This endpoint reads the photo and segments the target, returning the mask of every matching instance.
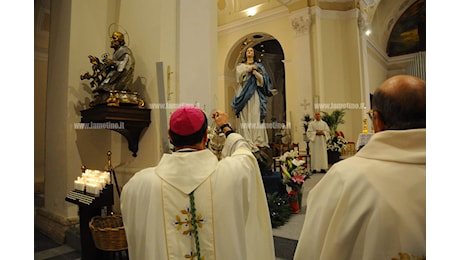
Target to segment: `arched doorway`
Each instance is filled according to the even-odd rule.
[[[225,64],[226,108],[227,111],[232,111],[231,105],[237,85],[235,68],[237,64],[241,62],[243,53],[248,47],[254,48],[256,55],[267,71],[271,80],[273,88],[278,89],[278,94],[267,99],[267,115],[265,119],[270,145],[281,142],[281,131],[283,124],[286,124],[286,106],[285,83],[284,53],[280,44],[274,37],[268,34],[259,32],[255,32],[244,36],[234,44],[227,56]],[[231,119],[235,120],[235,115],[230,112]]]

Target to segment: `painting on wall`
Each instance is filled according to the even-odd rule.
[[[394,26],[389,39],[387,47],[387,53],[389,57],[398,56],[422,51],[426,51],[426,0],[418,0],[413,4],[403,13]]]

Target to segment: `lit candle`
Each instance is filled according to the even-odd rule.
[[[87,183],[86,186],[86,190],[87,192],[95,195],[96,196],[100,195],[99,194],[100,189],[99,188],[97,184],[93,183]]]
[[[75,180],[74,183],[74,189],[82,191],[84,191],[85,185],[82,181],[78,180]]]

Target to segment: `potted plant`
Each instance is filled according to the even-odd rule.
[[[311,118],[309,114],[306,114],[303,119],[304,123],[303,122],[304,129],[304,133],[305,135],[308,130],[308,125],[311,120]]]
[[[345,115],[345,109],[340,109],[342,110],[335,110],[330,113],[329,113],[322,111],[321,110],[322,115],[321,119],[327,123],[331,131],[331,135],[333,135],[337,133],[337,129],[339,125],[345,123],[344,119],[343,119]]]
[[[309,123],[311,120],[311,118],[309,114],[306,114],[303,119],[302,121],[304,122],[303,125],[304,127],[303,140],[308,143],[307,144],[306,148],[307,150],[307,155],[309,155],[309,141],[307,137],[307,133],[309,125]]]
[[[327,141],[328,163],[333,164],[340,160],[340,156],[342,152],[346,147],[347,142],[342,135],[337,132],[338,125],[345,123],[344,119],[345,113],[345,108],[340,110],[335,110],[330,113],[325,112],[321,110],[322,116],[322,120],[326,122],[330,128],[331,134],[331,138]]]

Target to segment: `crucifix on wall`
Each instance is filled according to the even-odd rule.
[[[311,105],[310,102],[306,102],[308,101],[304,98],[303,102],[299,105],[302,107],[303,107],[305,112],[306,112],[308,107]]]

